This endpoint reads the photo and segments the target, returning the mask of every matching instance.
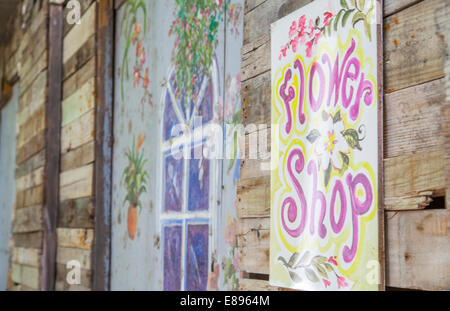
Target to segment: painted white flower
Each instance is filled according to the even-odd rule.
[[[323,171],[328,169],[330,162],[334,169],[339,170],[343,167],[343,162],[341,152],[347,155],[349,147],[343,133],[345,129],[343,122],[340,120],[335,123],[333,122],[333,118],[329,117],[327,121],[321,124],[321,126],[318,130],[321,136],[317,139],[315,149],[316,154],[320,157],[320,165]]]

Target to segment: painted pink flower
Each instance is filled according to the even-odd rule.
[[[337,277],[338,287],[339,288],[344,288],[348,286],[348,283],[347,283],[345,278],[341,276],[342,277]]]
[[[306,54],[307,57],[311,57],[312,55],[312,53],[313,41],[309,41],[305,44],[307,45]]]
[[[140,57],[141,54],[143,50],[143,44],[142,40],[139,40],[139,41],[136,48],[136,57]]]
[[[339,265],[337,263],[337,257],[335,256],[331,256],[328,260],[328,262],[335,265],[335,266]]]
[[[314,43],[317,44],[319,40],[321,35],[322,35],[322,31],[318,31],[320,32],[316,33]]]
[[[293,52],[296,53],[297,49],[297,48],[299,41],[298,42],[299,38],[297,37],[296,37],[292,40],[291,40],[290,44]]]
[[[284,46],[281,48],[281,52],[284,58],[285,56],[286,58],[286,54],[288,46],[286,46],[288,45]]]
[[[297,23],[294,21],[293,21],[289,31],[289,37],[291,37],[291,38],[295,36],[297,33]]]
[[[139,23],[135,23],[133,26],[132,42],[134,46],[135,45],[138,37],[141,32],[141,25]]]
[[[328,288],[331,284],[331,282],[329,280],[325,279],[323,279],[323,281],[325,288]]]
[[[148,88],[149,84],[149,70],[150,69],[146,68],[145,73],[143,79],[143,86],[146,90]]]
[[[313,38],[315,34],[314,31],[315,31],[315,27],[313,22],[314,21],[310,20],[309,26],[308,26],[310,38]]]
[[[305,29],[306,27],[306,16],[304,15],[302,15],[299,20],[298,23],[298,30],[301,31]]]
[[[140,63],[139,61],[141,67],[145,64],[146,60],[146,54],[144,49],[143,48],[140,54],[139,59]]]
[[[134,80],[134,88],[135,88],[139,85],[141,76],[140,77],[140,73],[138,69],[139,68],[134,67],[134,74],[133,72]]]
[[[325,26],[328,26],[330,22],[330,20],[333,16],[333,14],[329,12],[325,12],[324,15],[325,16],[324,23]]]

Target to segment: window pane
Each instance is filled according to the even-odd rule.
[[[172,101],[170,95],[170,94],[168,89],[166,92],[165,102],[165,106],[163,124],[163,136],[165,140],[169,140],[172,136],[172,129],[175,125],[179,123],[179,121],[176,115]]]
[[[209,198],[210,176],[210,169],[209,160],[203,157],[203,146],[201,145],[192,149],[191,154],[191,159],[189,162],[189,183],[188,190],[189,188],[188,199],[188,211],[207,211],[209,208]]]
[[[182,210],[183,200],[183,185],[184,163],[181,151],[177,155],[176,159],[171,155],[167,155],[164,160],[164,182],[163,186],[164,206],[164,211],[176,211],[178,212]]]
[[[187,230],[187,249],[185,285],[185,290],[198,291],[205,290],[207,289],[208,269],[208,225],[204,224],[200,225],[189,224]]]
[[[182,229],[181,225],[164,226],[164,290],[175,291],[181,290],[181,259],[182,237]]]

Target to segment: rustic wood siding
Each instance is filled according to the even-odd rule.
[[[42,216],[44,201],[45,132],[46,124],[47,77],[48,57],[47,41],[48,27],[48,5],[40,1],[24,1],[25,7],[19,5],[16,12],[12,14],[8,23],[9,40],[2,43],[2,59],[5,63],[3,70],[4,82],[13,83],[20,80],[20,91],[16,130],[17,137],[16,162],[16,203],[14,211],[11,249],[10,278],[8,285],[9,290],[36,290],[40,288],[40,265],[43,227]]]
[[[450,160],[449,89],[448,38],[450,17],[448,1],[434,0],[385,0],[384,11],[385,94],[384,161],[384,206],[386,210],[386,283],[387,287],[426,289],[450,289],[450,240],[449,226],[450,214],[449,185]],[[270,24],[312,1],[310,0],[247,0],[245,6],[244,29],[244,46],[242,50],[242,93],[244,125],[253,123],[270,125],[270,87]],[[245,279],[241,281],[241,289],[269,289],[267,281],[269,272],[270,208],[270,172],[260,170],[261,160],[247,160],[242,163],[241,179],[238,186],[239,236],[240,266]],[[442,202],[443,197],[447,198],[446,209],[436,210],[425,210],[431,206],[438,207],[435,202]],[[248,146],[251,131],[247,131],[245,137],[241,137],[241,147]]]

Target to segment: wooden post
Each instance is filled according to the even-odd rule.
[[[45,138],[46,154],[45,177],[45,202],[43,211],[44,231],[44,236],[41,265],[40,284],[41,290],[49,291],[55,289],[57,239],[56,232],[59,203],[60,146],[61,128],[62,75],[63,66],[62,61],[63,27],[63,1],[51,0],[49,4],[48,67],[48,98],[46,104],[46,131]]]
[[[95,230],[93,258],[93,282],[92,289],[97,291],[104,290],[109,290],[110,284],[111,231],[111,207],[112,185],[112,163],[113,141],[113,110],[114,88],[114,5],[113,0],[107,0],[98,2],[96,37],[97,35],[97,62],[96,93],[95,144],[95,180],[94,184],[95,190]]]

